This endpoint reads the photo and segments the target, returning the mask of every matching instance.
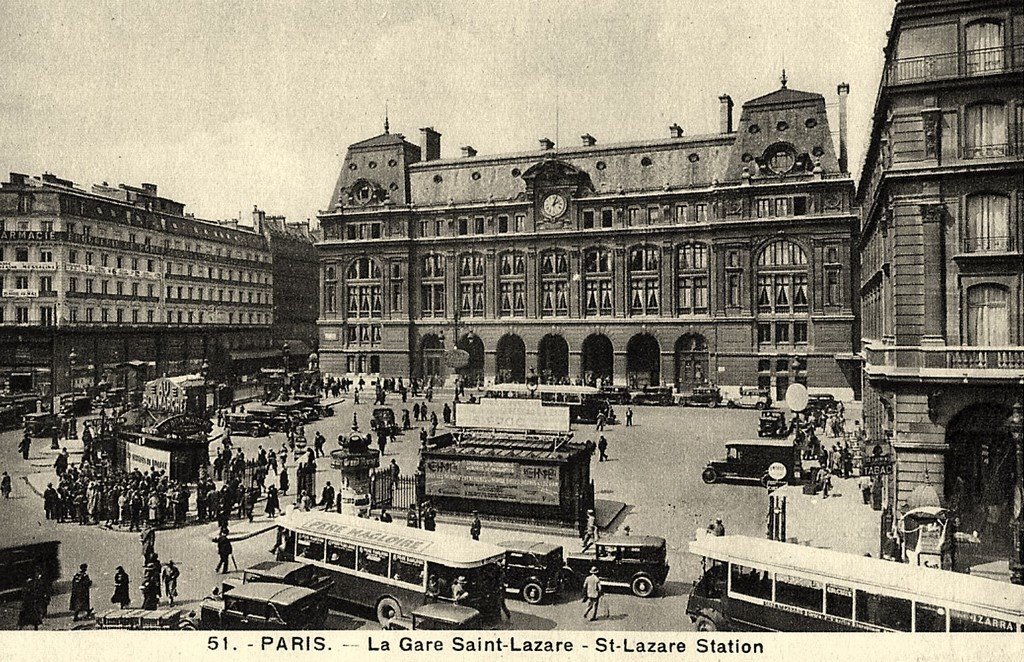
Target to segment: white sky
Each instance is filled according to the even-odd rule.
[[[555,108],[559,106],[558,139],[563,144],[578,144],[581,133],[591,132],[600,143],[668,136],[668,125],[677,121],[689,135],[717,131],[719,94],[730,93],[737,105],[778,88],[781,68],[786,68],[792,88],[825,94],[835,132],[836,84],[849,81],[851,169],[860,169],[894,0],[717,0],[514,2],[504,0],[218,1],[56,2],[21,0],[0,3],[0,174],[52,172],[82,185],[151,182],[203,219],[247,216],[253,205],[293,220],[312,218],[327,202],[347,144],[381,133],[386,99],[390,109],[391,129],[419,143],[418,127],[433,126],[443,133],[443,156],[457,156],[461,145],[473,145],[482,154],[534,149],[540,136],[555,138]]]

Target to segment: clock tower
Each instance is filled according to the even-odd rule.
[[[522,177],[526,183],[526,197],[533,201],[535,225],[537,231],[573,229],[575,217],[575,201],[593,192],[594,187],[588,174],[569,163],[550,158],[536,164],[523,173]]]

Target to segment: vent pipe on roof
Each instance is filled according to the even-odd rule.
[[[552,150],[556,144],[548,138],[544,136],[544,138],[539,139],[540,148],[543,150]]]
[[[430,161],[439,159],[441,154],[441,133],[437,132],[433,127],[425,127],[420,129],[421,135],[421,144],[422,152],[421,156],[424,161]]]
[[[720,133],[727,134],[733,132],[733,110],[734,104],[731,96],[726,94],[719,97],[720,103]]]
[[[588,147],[596,145],[596,139],[592,134],[586,133],[581,136],[582,144]]]
[[[468,145],[461,147],[462,156],[466,158],[473,157],[477,155],[477,150],[471,146]]]
[[[844,173],[848,172],[847,131],[847,99],[849,94],[850,88],[849,84],[844,82],[838,85],[837,90],[839,98],[839,105],[838,109],[839,121],[839,148],[838,163],[840,172]]]
[[[684,132],[683,128],[677,123],[673,123],[669,128],[671,137],[674,138],[680,138],[683,136]]]

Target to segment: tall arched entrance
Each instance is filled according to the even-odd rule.
[[[1011,544],[1010,525],[1013,515],[1016,466],[1015,448],[1007,426],[1010,408],[998,403],[980,403],[968,407],[955,416],[946,427],[945,493],[946,505],[960,517],[959,531],[978,531],[982,542],[978,554],[972,553],[980,561],[988,558],[1004,560]]]
[[[496,348],[496,383],[505,383],[512,382],[521,383],[525,382],[526,370],[526,353],[524,341],[516,334],[505,334],[498,342]]]
[[[582,376],[585,384],[595,386],[602,383],[611,384],[613,380],[614,351],[611,341],[604,334],[592,334],[584,340],[581,350],[581,364]]]
[[[457,348],[468,352],[469,356],[467,365],[459,369],[458,372],[465,386],[473,387],[483,385],[484,367],[484,356],[485,352],[482,339],[478,335],[470,333],[461,337],[457,344]]]
[[[675,383],[677,390],[684,392],[690,391],[696,386],[700,386],[709,380],[709,352],[706,338],[699,334],[685,334],[678,338],[675,345]]]
[[[660,382],[660,344],[651,334],[643,333],[632,337],[627,346],[627,374],[628,384],[633,388],[639,388],[645,386],[657,386]]]
[[[567,379],[569,372],[569,349],[567,341],[561,336],[556,334],[548,334],[542,338],[538,346],[538,373],[541,383],[552,384],[560,383]]]
[[[444,354],[445,352],[443,342],[437,334],[430,333],[422,337],[420,344],[420,376],[424,379],[438,381],[443,377],[444,365]]]

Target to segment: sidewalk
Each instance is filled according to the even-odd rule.
[[[856,479],[844,479],[832,476],[833,489],[827,499],[820,495],[805,495],[800,486],[788,486],[775,490],[774,495],[786,495],[786,528],[787,542],[834,550],[862,556],[866,554],[877,557],[879,553],[879,537],[881,513],[864,504]]]

